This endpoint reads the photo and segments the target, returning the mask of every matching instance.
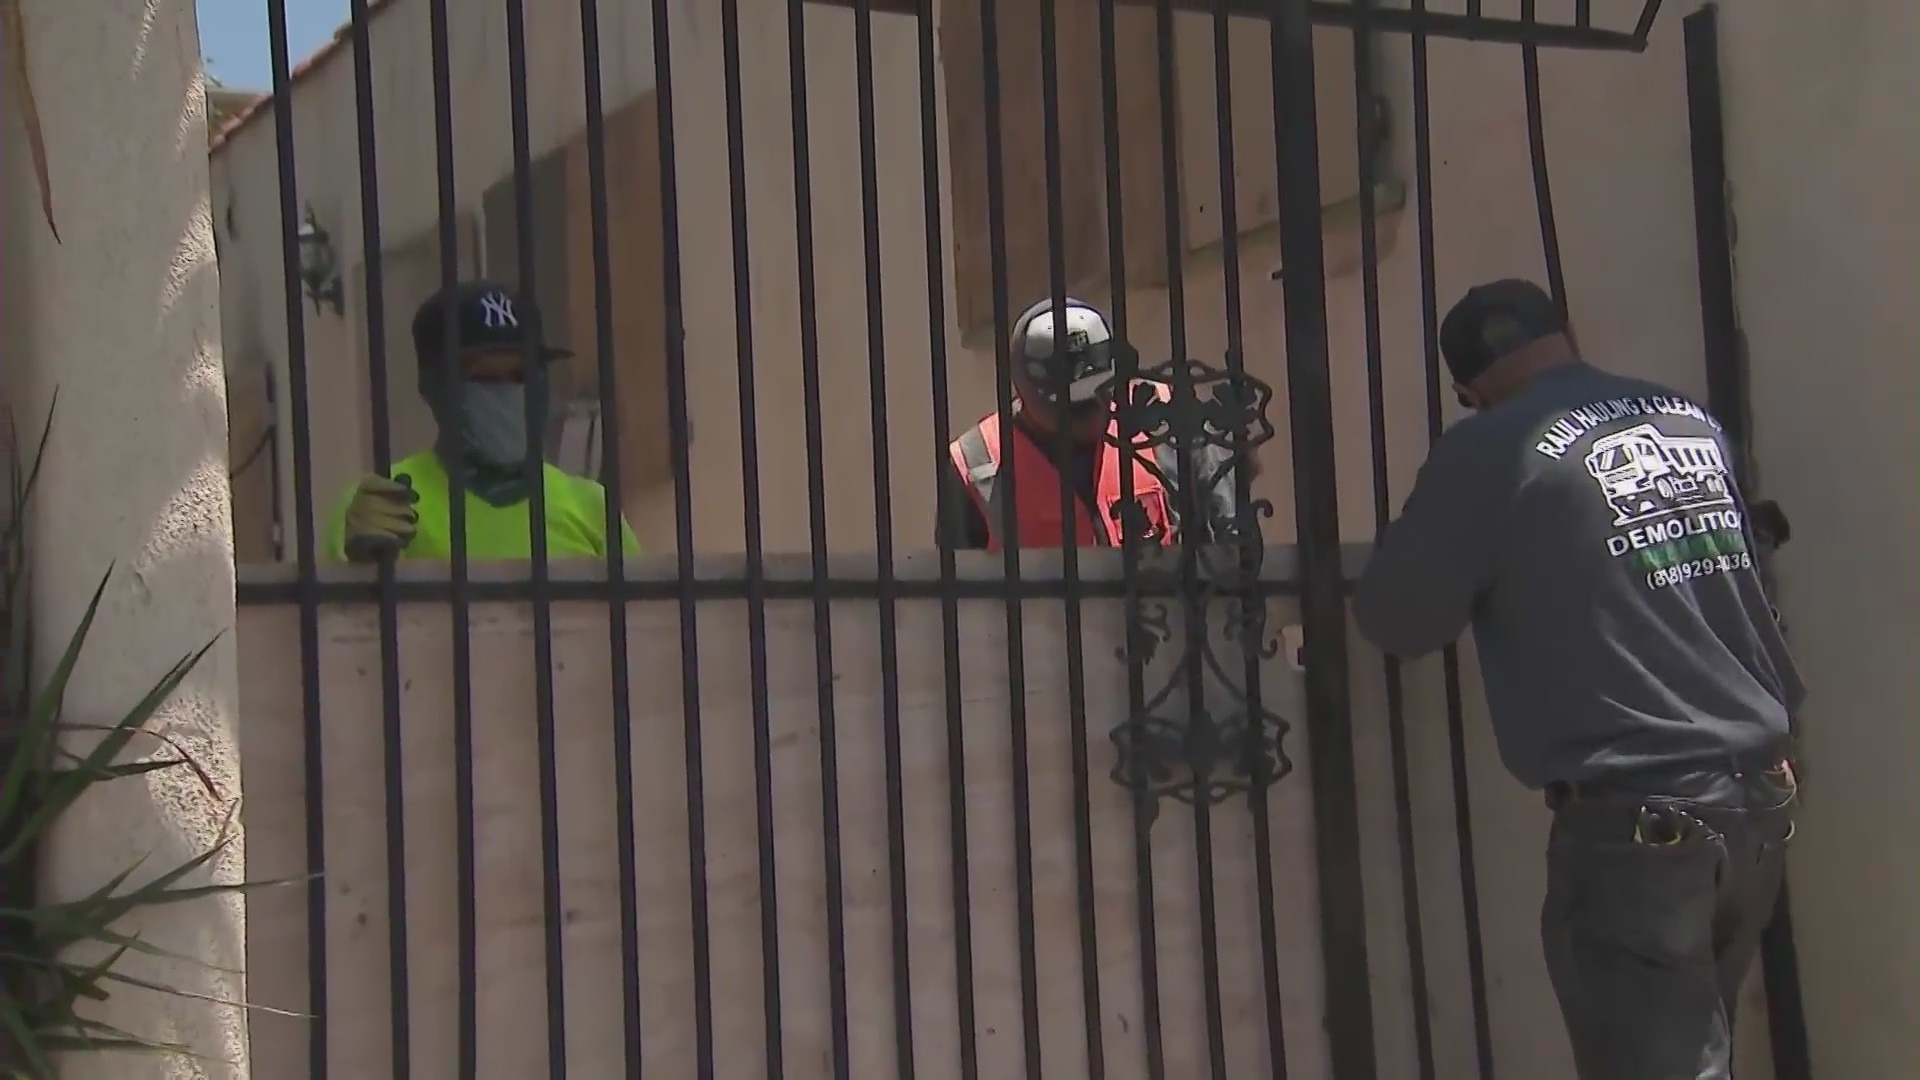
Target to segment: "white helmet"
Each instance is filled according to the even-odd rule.
[[[1108,391],[1114,381],[1116,349],[1125,346],[1115,341],[1107,320],[1099,310],[1082,301],[1067,297],[1057,310],[1050,299],[1041,300],[1024,311],[1014,324],[1012,339],[1014,358],[1032,383],[1052,402],[1078,404],[1095,400]]]

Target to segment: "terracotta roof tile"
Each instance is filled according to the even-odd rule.
[[[338,28],[331,39],[291,69],[287,86],[290,91],[307,76],[316,71],[335,57],[349,51],[352,39],[352,25],[350,21]],[[271,109],[274,99],[273,93],[265,93],[249,105],[232,115],[214,130],[209,140],[209,154],[215,153],[240,130]],[[367,0],[367,11],[370,18],[382,9],[394,4],[398,0]]]

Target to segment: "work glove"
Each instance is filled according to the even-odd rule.
[[[359,482],[349,502],[345,516],[345,556],[352,562],[371,563],[394,557],[406,548],[416,534],[419,518],[415,508],[420,496],[412,490],[410,477],[403,475],[396,480],[369,474]]]

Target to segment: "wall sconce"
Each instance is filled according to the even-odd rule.
[[[317,221],[310,203],[297,233],[299,272],[305,293],[318,312],[324,303],[336,315],[344,314],[344,294],[337,256],[328,233]]]

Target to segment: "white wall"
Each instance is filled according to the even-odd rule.
[[[1791,515],[1795,535],[1778,562],[1781,599],[1812,696],[1803,720],[1810,781],[1792,872],[1795,923],[1815,1066],[1820,1076],[1880,1080],[1920,1072],[1920,920],[1920,787],[1912,772],[1920,751],[1915,663],[1920,651],[1920,592],[1913,550],[1920,530],[1920,424],[1920,321],[1914,239],[1920,228],[1920,155],[1914,136],[1920,9],[1899,0],[1847,0],[1811,7],[1786,0],[1750,0],[1724,6],[1722,25],[1739,308],[1752,363],[1756,454],[1761,487]]]
[[[46,902],[78,901],[127,873],[123,888],[137,888],[195,858],[216,842],[240,786],[233,630],[234,584],[216,271],[208,207],[203,74],[192,4],[182,0],[108,10],[48,0],[27,0],[19,6],[60,234],[57,241],[41,216],[18,99],[10,89],[0,153],[5,169],[5,377],[24,430],[36,437],[59,396],[27,530],[35,677],[46,679],[110,567],[115,570],[63,703],[62,719],[75,725],[119,722],[183,658],[213,641],[196,670],[154,714],[148,728],[196,758],[220,789],[209,793],[187,769],[165,770],[95,788],[66,813],[42,850],[39,886]],[[240,1079],[247,1075],[246,1017],[238,1008],[211,1003],[243,1000],[244,907],[236,896],[137,910],[114,928],[179,961],[135,951],[118,959],[121,974],[184,992],[171,995],[110,983],[111,998],[83,1011],[140,1037],[186,1046],[199,1060],[153,1055],[73,1054],[61,1065],[63,1077]],[[238,880],[245,866],[238,842],[179,885]],[[16,87],[21,40],[7,41],[5,86]],[[130,755],[166,756],[155,744],[134,743]],[[98,964],[109,950],[99,947],[73,960]]]

